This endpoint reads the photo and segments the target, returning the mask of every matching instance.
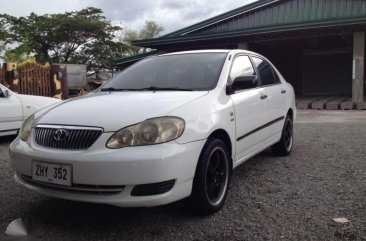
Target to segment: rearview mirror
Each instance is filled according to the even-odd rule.
[[[236,91],[254,88],[257,87],[258,83],[258,77],[254,75],[248,75],[244,76],[240,76],[236,77],[231,85],[232,86],[228,86],[228,91],[226,91],[230,93],[235,93]]]

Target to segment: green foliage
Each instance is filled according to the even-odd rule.
[[[32,13],[27,17],[21,17],[17,18],[9,15],[1,15],[0,18],[8,24],[8,31],[12,34],[13,40],[20,43],[21,49],[28,49],[31,51],[38,62],[73,63],[79,59],[80,52],[86,51],[90,53],[94,53],[95,65],[101,67],[106,65],[106,58],[97,58],[102,55],[111,57],[112,53],[106,52],[97,52],[101,49],[95,46],[111,44],[115,31],[120,30],[120,27],[112,25],[102,14],[102,10],[90,7],[79,11],[71,12],[67,12],[59,14],[51,14],[39,15]],[[103,51],[107,51],[111,48],[107,47]],[[91,48],[94,48],[95,53]]]
[[[142,29],[139,34],[139,39],[150,39],[158,37],[164,29],[161,25],[159,25],[153,21],[152,21],[146,20],[144,26]]]
[[[131,55],[135,55],[139,53],[144,53],[148,51],[147,49],[138,47],[133,45],[132,43],[134,40],[145,39],[150,39],[159,37],[161,33],[165,29],[160,25],[158,24],[153,21],[150,21],[146,20],[143,27],[138,33],[138,31],[126,28],[125,27],[124,33],[122,38],[123,42],[127,43],[128,45],[129,54]]]
[[[6,31],[6,27],[7,25],[5,19],[0,18],[0,53],[5,50],[6,44],[10,43],[11,41],[11,35]]]
[[[51,14],[39,15],[32,13],[26,17],[16,17],[0,13],[0,53],[2,45],[4,51],[6,43],[16,43],[18,47],[6,51],[3,57],[6,61],[19,62],[32,55],[39,63],[74,63],[87,64],[89,69],[104,68],[110,67],[113,63],[112,60],[116,57],[127,56],[147,51],[129,44],[134,40],[145,38],[153,38],[158,36],[164,30],[161,26],[152,21],[146,21],[143,29],[139,32],[131,30],[126,30],[123,41],[116,41],[116,34],[122,31],[122,27],[114,25],[104,17],[101,9],[90,7],[78,11],[68,12],[57,14]]]
[[[1,57],[6,61],[4,62],[11,62],[16,63],[21,62],[26,59],[29,58],[31,50],[26,48],[26,47],[24,44],[13,49],[11,49],[5,50],[5,54]]]
[[[89,69],[93,69],[108,68],[114,64],[113,61],[117,56],[122,56],[126,53],[128,49],[127,45],[122,43],[109,40],[110,41],[105,41],[101,42],[97,41],[86,44],[80,48],[80,51],[73,56],[71,61],[74,63],[83,63],[88,65]]]

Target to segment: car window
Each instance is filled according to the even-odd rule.
[[[5,97],[4,93],[1,87],[0,88],[0,98],[1,98]]]
[[[191,89],[192,90],[209,90],[216,87],[223,65],[226,59],[227,53],[217,52],[219,53],[203,53],[181,54],[152,57],[141,61],[127,69],[104,85],[102,89],[109,90],[141,90],[154,88],[155,89],[164,89],[173,88],[177,90]]]
[[[250,60],[248,56],[239,56],[235,58],[235,59],[230,72],[230,80],[233,81],[239,76],[243,76],[256,75],[255,72],[255,71]]]
[[[266,61],[262,59],[256,57],[252,57],[253,60],[259,72],[260,78],[263,86],[270,85],[274,85],[272,84],[278,83],[278,79],[276,79],[272,68],[270,64]]]

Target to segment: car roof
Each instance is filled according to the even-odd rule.
[[[227,49],[209,49],[207,50],[197,50],[187,51],[175,52],[158,55],[159,56],[166,56],[184,54],[202,53],[226,53],[235,54],[239,53],[252,54],[257,54],[255,53],[250,51],[238,49],[231,50]]]

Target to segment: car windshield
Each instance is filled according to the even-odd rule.
[[[200,90],[210,90],[216,87],[222,67],[228,53],[218,52],[213,53],[199,53],[181,54],[152,57],[141,61],[127,69],[107,83],[101,88],[101,91],[125,91],[142,90],[167,90],[189,91]]]

